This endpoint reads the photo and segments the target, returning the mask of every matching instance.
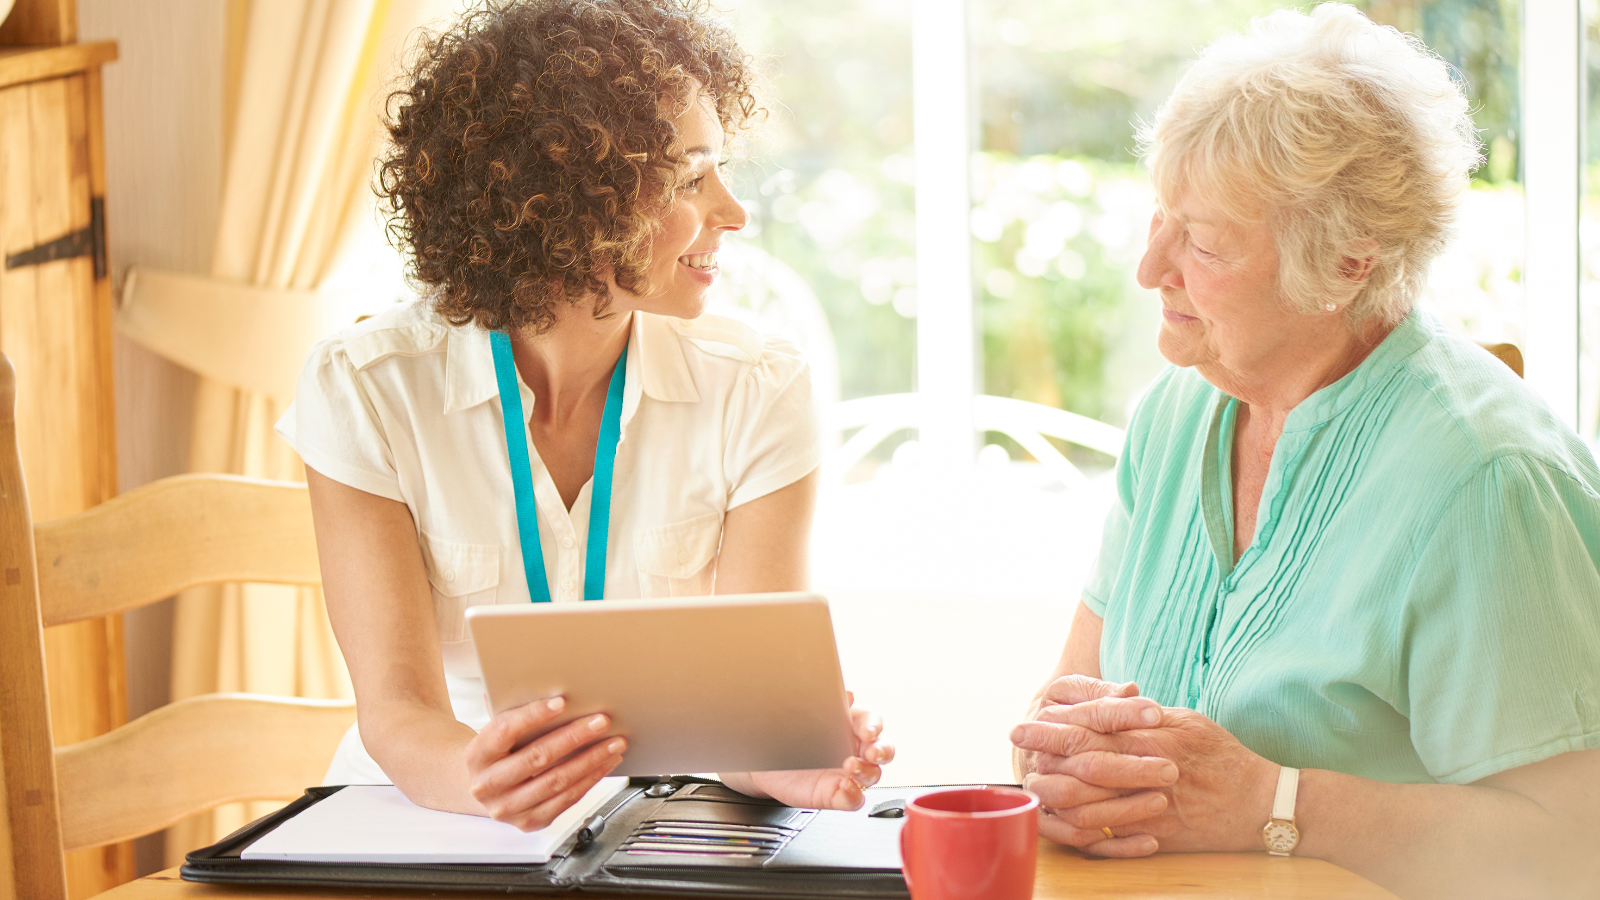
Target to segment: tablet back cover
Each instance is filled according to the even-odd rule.
[[[826,601],[814,594],[773,594],[707,598],[473,607],[467,616],[493,712],[558,695],[566,697],[567,711],[548,729],[604,711],[613,718],[611,733],[625,735],[630,744],[615,775],[647,776],[689,772],[734,772],[838,767],[853,751],[846,698]]]

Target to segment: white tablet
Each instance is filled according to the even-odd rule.
[[[496,713],[539,699],[564,695],[568,706],[554,727],[602,711],[612,716],[612,733],[626,735],[630,742],[616,776],[825,768],[838,767],[852,752],[848,706],[826,601],[816,594],[788,593],[640,600],[471,607],[466,613],[492,711]]]

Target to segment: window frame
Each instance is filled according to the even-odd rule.
[[[1579,290],[1581,271],[1579,232],[1581,197],[1583,97],[1582,86],[1582,21],[1579,0],[1540,0],[1524,3],[1521,53],[1523,126],[1522,161],[1526,220],[1523,283],[1525,316],[1524,333],[1527,382],[1572,429],[1579,425],[1579,357],[1581,346]]]

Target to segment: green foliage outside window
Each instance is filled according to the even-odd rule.
[[[976,153],[973,165],[974,290],[982,352],[982,389],[1124,424],[1129,402],[1162,365],[1154,350],[1155,300],[1132,281],[1152,202],[1143,165],[1134,157],[1135,122],[1150,117],[1200,47],[1283,3],[1249,0],[969,0]],[[729,10],[743,40],[763,58],[777,103],[765,137],[738,172],[738,189],[756,217],[748,239],[791,266],[811,284],[828,316],[839,354],[843,398],[915,389],[915,269],[911,96],[910,0],[741,0]],[[1462,74],[1490,155],[1475,177],[1486,187],[1518,181],[1518,0],[1368,0],[1355,4],[1379,21],[1414,32]]]
[[[1142,234],[1151,205],[1145,170],[1135,157],[1136,123],[1149,119],[1198,50],[1220,35],[1245,28],[1250,19],[1284,5],[1260,0],[1176,2],[1169,0],[1079,0],[1047,3],[1030,0],[974,0],[972,11],[980,152],[975,174],[976,192],[1038,185],[1035,201],[1020,206],[1038,212],[1064,200],[1080,205],[1084,224],[1051,260],[1027,253],[1029,236],[1046,229],[1029,215],[1016,216],[994,239],[994,224],[975,195],[976,278],[981,297],[985,390],[1063,408],[1123,425],[1129,402],[1162,364],[1153,353],[1154,316],[1140,310],[1156,302],[1132,280],[1142,239],[1131,249],[1122,237],[1127,219],[1137,216]],[[1519,10],[1515,0],[1377,0],[1357,4],[1378,21],[1416,33],[1461,74],[1490,157],[1475,176],[1481,183],[1517,180]],[[1095,185],[1086,199],[1064,197],[1062,187],[1039,178],[993,179],[992,173],[1067,166],[1089,172]]]
[[[911,0],[745,0],[731,6],[731,18],[746,48],[758,55],[767,76],[772,115],[749,160],[736,169],[735,190],[754,215],[745,239],[795,269],[809,284],[828,316],[839,358],[843,399],[915,390],[914,213],[911,164]]]

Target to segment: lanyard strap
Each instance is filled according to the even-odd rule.
[[[510,341],[507,333],[496,331],[490,335],[514,491],[518,528],[526,577],[532,602],[551,602],[551,597],[541,548],[526,429]],[[584,584],[584,600],[601,600],[604,592],[612,486],[616,448],[620,440],[620,424],[625,382],[626,347],[610,378],[594,462]]]

